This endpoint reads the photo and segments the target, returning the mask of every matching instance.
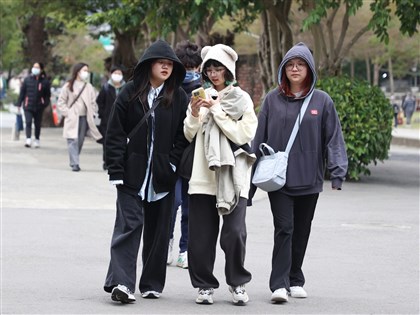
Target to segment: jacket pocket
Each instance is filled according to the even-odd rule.
[[[177,180],[177,175],[172,168],[171,164],[170,166],[169,154],[157,153],[153,162],[153,177],[154,183],[153,181],[154,188],[157,193],[162,192],[167,192],[172,190]]]
[[[124,184],[131,187],[139,190],[143,182],[146,170],[145,155],[136,153],[131,153],[128,158],[125,162],[124,173]]]

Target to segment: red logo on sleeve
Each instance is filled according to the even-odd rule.
[[[310,111],[312,115],[318,115],[318,111],[315,109],[313,109]]]

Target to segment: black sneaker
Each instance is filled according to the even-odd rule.
[[[137,301],[136,300],[132,292],[124,285],[118,285],[112,289],[111,298],[114,301],[120,302],[124,304],[125,304]]]
[[[81,170],[79,166],[80,165],[73,165],[72,167],[72,171],[77,172]]]

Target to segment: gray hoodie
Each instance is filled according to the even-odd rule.
[[[315,65],[313,57],[307,46],[303,43],[298,43],[287,52],[279,67],[278,76],[280,86],[282,74],[285,70],[284,66],[289,60],[299,57],[306,61],[312,74],[313,80],[309,92],[314,91],[312,98],[302,120],[298,133],[289,155],[286,183],[282,190],[286,195],[304,195],[322,192],[325,170],[325,166],[329,170],[332,183],[332,187],[340,189],[346,176],[348,163],[346,149],[339,119],[332,100],[328,94],[320,90],[315,89],[316,79]],[[284,151],[305,96],[299,97],[287,97],[280,87],[269,92],[265,98],[258,116],[258,127],[252,146],[252,150],[259,158],[261,154],[258,148],[260,144],[264,142],[271,146],[276,151]],[[255,185],[250,192],[250,198],[255,192]]]

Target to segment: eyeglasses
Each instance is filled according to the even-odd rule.
[[[204,70],[204,72],[208,77],[212,75],[213,73],[217,75],[221,74],[225,69],[226,68],[215,68],[213,69],[208,69]]]
[[[296,67],[298,71],[300,71],[306,68],[306,63],[303,61],[299,61],[295,63],[291,62],[286,63],[285,67],[287,71],[291,71]]]

